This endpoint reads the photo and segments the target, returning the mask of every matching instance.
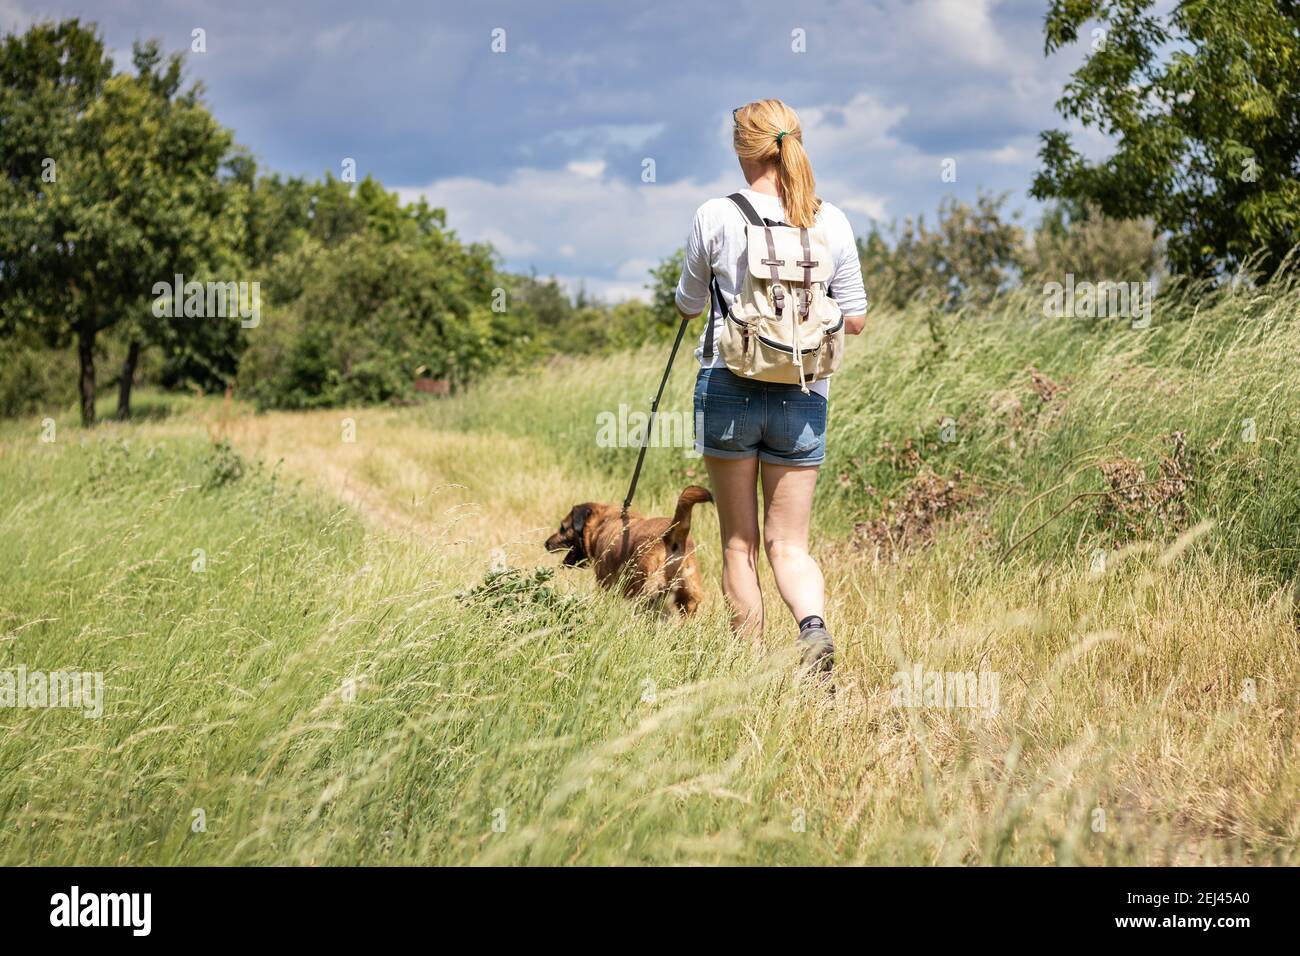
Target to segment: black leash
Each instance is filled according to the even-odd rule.
[[[622,516],[625,522],[633,499],[653,428],[658,407],[679,347],[686,329],[693,317],[683,317],[676,336],[668,361],[656,395],[651,406],[649,423],[645,431],[637,461],[622,511]]]
[[[693,317],[683,317],[680,325],[657,393],[652,403],[649,423],[645,432],[627,496],[623,504],[622,513],[625,536],[627,532],[627,518],[637,485],[656,416],[658,406],[684,333]],[[707,323],[702,355],[711,361],[714,352],[714,308],[725,314],[726,306],[716,279],[716,275],[710,275],[710,301],[705,313]],[[758,217],[751,204],[738,192],[727,197],[739,207],[747,221],[763,225],[763,220]]]

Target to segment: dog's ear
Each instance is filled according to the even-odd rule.
[[[562,521],[559,529],[546,540],[544,547],[549,552],[567,551],[562,564],[570,567],[583,565],[588,559],[586,531],[589,527],[595,530],[599,523],[599,510],[602,506],[591,503],[585,503],[574,506]],[[597,519],[593,525],[593,518]]]
[[[589,560],[585,544],[584,530],[593,509],[591,504],[574,505],[568,517],[572,539],[569,543],[570,549],[563,560],[563,565],[572,567],[579,566]]]
[[[577,535],[581,536],[587,520],[590,516],[592,509],[591,504],[581,504],[574,507],[571,513],[573,529]]]

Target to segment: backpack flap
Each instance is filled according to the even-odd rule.
[[[784,283],[802,284],[806,282],[826,284],[832,276],[832,263],[829,250],[816,229],[807,231],[809,257],[805,257],[801,230],[795,227],[780,226],[770,227],[747,224],[747,257],[749,273],[756,280],[770,282],[773,277],[772,264],[776,264],[776,275]]]

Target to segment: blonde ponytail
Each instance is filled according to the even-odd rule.
[[[802,142],[802,131],[797,114],[780,100],[770,99],[748,104],[735,112],[734,148],[739,158],[751,163],[774,164],[786,221],[794,226],[811,227],[821,203],[815,192],[815,181],[810,162]]]

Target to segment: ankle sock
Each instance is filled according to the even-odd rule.
[[[801,633],[805,630],[811,627],[816,627],[825,628],[825,622],[819,615],[810,615],[799,621],[799,628]]]

